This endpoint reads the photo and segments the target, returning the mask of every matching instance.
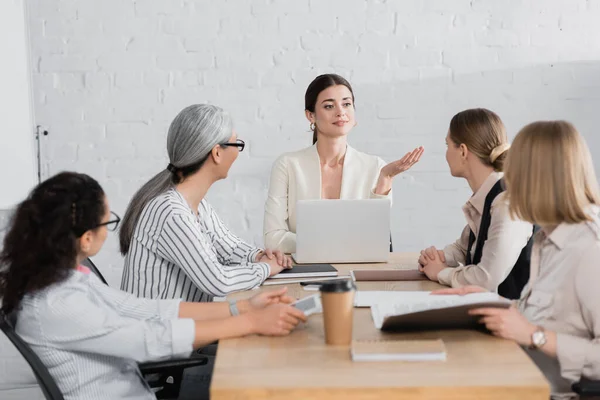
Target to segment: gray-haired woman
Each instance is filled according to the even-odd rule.
[[[244,142],[237,138],[230,115],[218,107],[203,104],[188,106],[178,114],[168,130],[167,147],[170,162],[167,168],[148,181],[134,196],[125,214],[120,233],[120,250],[125,256],[125,265],[122,278],[121,289],[145,298],[181,298],[187,301],[212,301],[213,296],[222,296],[235,291],[250,289],[259,285],[267,278],[291,266],[291,259],[278,251],[262,250],[246,243],[230,232],[204,197],[213,183],[226,177],[232,164],[244,148]]]

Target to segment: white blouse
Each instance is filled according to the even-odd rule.
[[[85,268],[73,272],[66,280],[24,297],[17,318],[16,331],[30,346],[50,372],[66,400],[156,399],[155,396],[141,375],[137,363],[189,356],[193,349],[195,326],[193,319],[178,319],[180,300],[156,300],[142,299],[107,286]]]
[[[277,159],[272,168],[268,196],[265,207],[264,224],[264,239],[266,248],[277,249],[287,253],[293,253],[296,249],[296,201],[301,200],[321,199],[322,188],[320,159],[315,145],[299,151],[285,154]],[[381,158],[363,153],[348,146],[344,159],[341,186],[340,199],[392,198],[391,190],[387,196],[374,193],[380,171],[386,164]]]

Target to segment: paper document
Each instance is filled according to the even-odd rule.
[[[462,296],[458,295],[438,295],[416,296],[412,297],[406,296],[399,302],[382,301],[371,305],[371,312],[374,323],[377,328],[381,329],[386,318],[399,316],[433,310],[437,310],[475,304],[492,304],[497,303],[506,306],[511,302],[502,298],[496,293],[487,292],[485,293],[475,293]],[[438,321],[443,325],[444,321]]]

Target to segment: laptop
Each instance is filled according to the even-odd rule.
[[[386,199],[366,199],[362,200],[298,200],[296,209],[297,213],[296,232],[296,252],[292,256],[296,263],[360,263],[387,262],[389,257],[390,241],[390,201]]]

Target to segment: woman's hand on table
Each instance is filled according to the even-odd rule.
[[[250,324],[251,332],[262,335],[273,336],[283,336],[288,334],[301,322],[306,322],[306,315],[300,310],[288,304],[281,303],[270,304],[261,309],[255,309],[248,312],[245,316],[248,320]]]
[[[250,298],[248,301],[250,309],[261,309],[267,307],[268,305],[281,303],[284,304],[291,304],[296,300],[287,294],[287,287],[284,287],[277,290],[264,291]]]
[[[263,262],[269,264],[270,268],[270,272],[269,277],[273,276],[279,273],[283,270],[292,268],[293,263],[291,257],[278,250],[265,249],[265,250],[258,253],[256,257],[256,262]]]

